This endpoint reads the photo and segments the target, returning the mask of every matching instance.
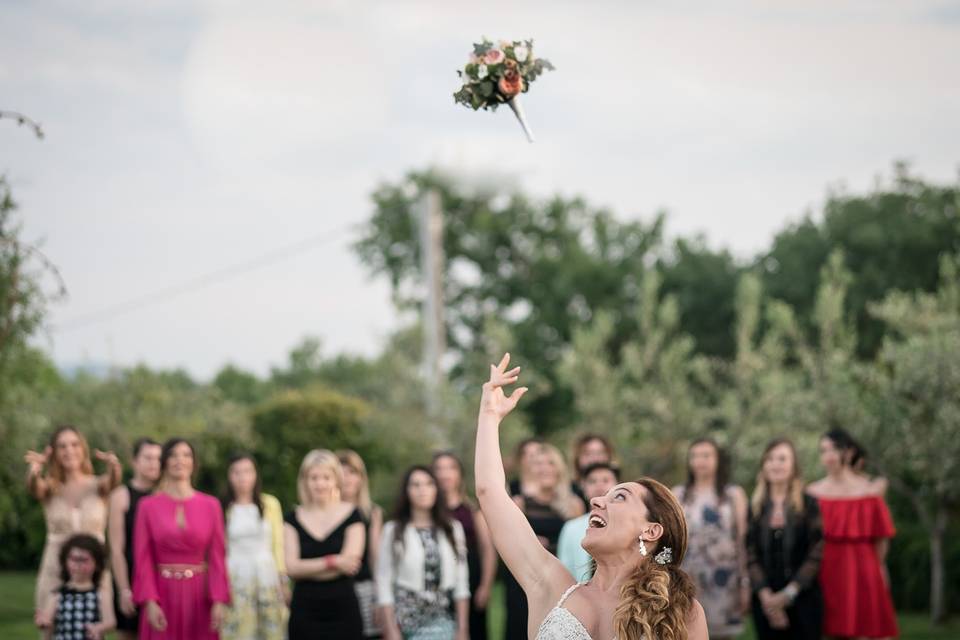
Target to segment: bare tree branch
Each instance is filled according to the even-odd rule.
[[[13,111],[0,110],[0,119],[5,118],[15,120],[20,127],[25,125],[33,130],[37,138],[42,139],[44,138],[44,133],[40,123],[37,122],[24,114]]]

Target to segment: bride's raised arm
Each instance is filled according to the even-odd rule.
[[[507,493],[504,469],[500,450],[499,427],[501,420],[513,410],[527,389],[523,387],[518,388],[508,397],[502,388],[518,381],[520,366],[507,371],[511,355],[505,354],[498,366],[491,365],[490,380],[484,383],[478,419],[475,466],[476,493],[496,549],[530,600],[554,601],[557,593],[573,583],[573,579],[560,562],[543,547],[522,512]]]

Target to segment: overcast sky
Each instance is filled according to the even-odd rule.
[[[909,159],[918,173],[932,180],[953,181],[960,159],[960,2],[884,1],[678,2],[521,2],[277,1],[165,2],[0,0],[0,109],[19,109],[43,123],[47,136],[42,142],[9,121],[0,121],[0,168],[13,184],[29,241],[40,241],[67,281],[69,299],[53,308],[53,330],[43,342],[60,364],[99,363],[181,366],[204,378],[228,361],[261,372],[282,361],[288,349],[307,333],[321,337],[328,351],[375,352],[397,322],[384,281],[370,281],[349,248],[356,227],[372,212],[368,194],[377,183],[432,164],[461,173],[508,173],[534,195],[579,194],[630,219],[668,210],[670,234],[704,233],[712,244],[746,257],[767,245],[774,232],[820,204],[828,187],[840,183],[864,191],[898,159]],[[538,142],[529,146],[509,111],[475,113],[452,103],[456,74],[475,40],[534,37],[537,53],[557,65],[523,99]],[[260,270],[126,313],[111,312],[116,306],[321,235],[324,240]]]

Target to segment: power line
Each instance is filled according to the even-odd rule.
[[[329,243],[350,227],[343,225],[308,238],[293,244],[275,249],[247,261],[228,266],[181,283],[163,288],[148,294],[119,303],[91,313],[79,316],[62,323],[54,323],[52,327],[54,331],[68,331],[98,323],[118,316],[127,314],[149,306],[235,278],[239,276],[291,258]]]

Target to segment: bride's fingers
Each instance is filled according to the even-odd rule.
[[[490,381],[493,386],[498,387],[508,385],[515,383],[518,379],[519,375],[515,375],[493,374]]]
[[[521,370],[520,365],[508,371],[503,370],[504,362],[503,359],[499,365],[490,365],[490,382],[511,378],[516,378]],[[509,356],[507,355],[505,359]]]
[[[501,373],[505,372],[506,368],[510,361],[510,356],[509,352],[505,353],[500,362],[496,367],[497,371]]]
[[[524,394],[528,391],[528,387],[520,387],[515,390],[507,399],[510,403],[511,409],[516,407],[517,404]]]

